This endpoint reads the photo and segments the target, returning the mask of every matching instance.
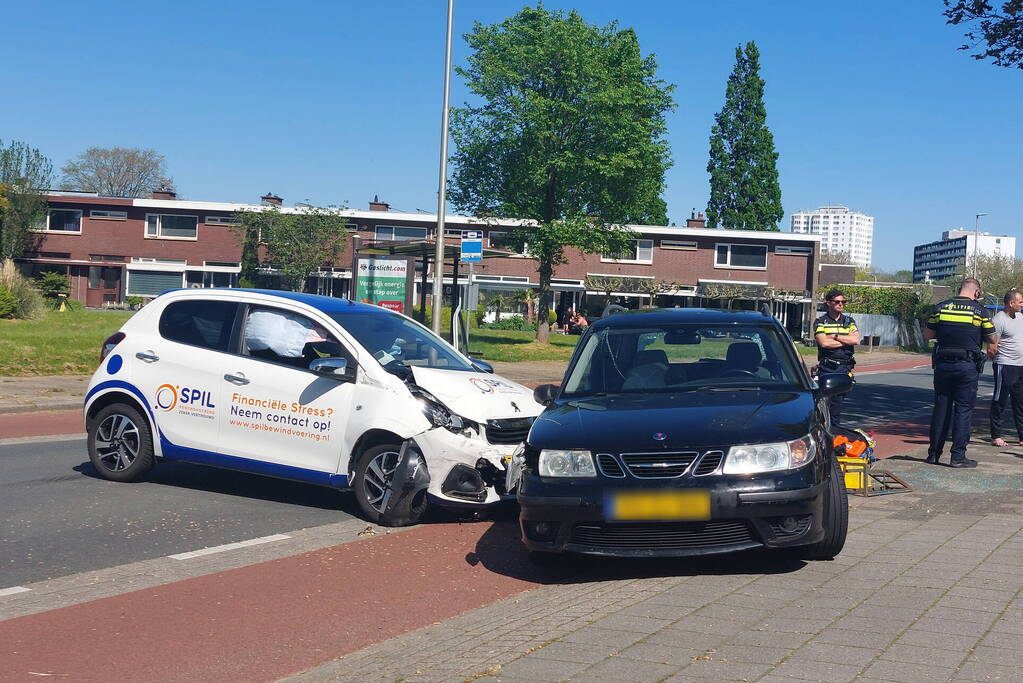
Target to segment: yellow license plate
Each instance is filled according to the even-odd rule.
[[[619,520],[708,520],[711,516],[710,494],[708,490],[700,489],[678,491],[620,491],[612,493],[605,501],[605,516],[610,519]]]

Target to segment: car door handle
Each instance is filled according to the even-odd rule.
[[[147,351],[145,352],[139,352],[135,354],[136,358],[144,361],[148,363],[151,363],[159,360],[159,358],[156,354],[151,351]]]
[[[234,384],[243,385],[247,384],[251,381],[242,375],[225,374],[224,379]]]

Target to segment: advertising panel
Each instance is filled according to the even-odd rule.
[[[400,313],[407,313],[405,308],[408,273],[408,262],[404,260],[392,260],[359,258],[356,297],[359,302],[375,304]]]

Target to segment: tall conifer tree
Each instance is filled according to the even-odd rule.
[[[710,154],[707,169],[710,174],[710,197],[706,213],[709,227],[770,231],[779,231],[777,224],[784,217],[776,162],[778,158],[771,133],[766,124],[766,110],[763,98],[765,81],[759,77],[759,51],[753,41],[736,48],[736,64],[728,80],[724,106],[716,116],[710,139]]]

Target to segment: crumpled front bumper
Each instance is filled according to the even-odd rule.
[[[430,480],[427,490],[433,502],[440,505],[457,507],[464,506],[476,507],[494,504],[506,498],[504,484],[505,480],[506,462],[516,449],[518,445],[491,444],[478,435],[468,436],[439,427],[416,435],[412,439],[424,457],[429,473]]]

